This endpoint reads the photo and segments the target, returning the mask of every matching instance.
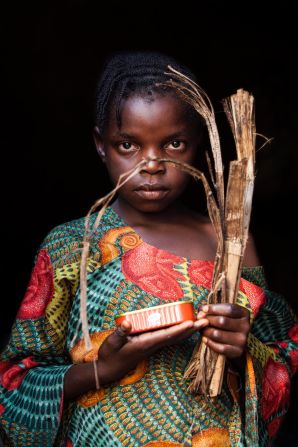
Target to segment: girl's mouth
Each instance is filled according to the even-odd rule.
[[[145,199],[154,200],[159,200],[163,199],[168,193],[170,191],[165,189],[159,190],[151,190],[139,189],[135,191],[138,195]]]
[[[135,192],[143,198],[145,199],[154,200],[160,200],[164,198],[168,193],[169,191],[163,184],[157,183],[145,183],[136,188]]]

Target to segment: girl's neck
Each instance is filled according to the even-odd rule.
[[[178,201],[171,205],[165,209],[159,212],[151,212],[145,213],[134,208],[128,203],[120,198],[117,198],[113,203],[111,207],[128,225],[133,226],[149,226],[152,224],[164,224],[170,221],[180,221],[182,217],[185,217],[185,214],[192,214],[191,210],[185,207],[185,206],[182,202]]]

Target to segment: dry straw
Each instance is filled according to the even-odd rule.
[[[225,194],[222,160],[219,135],[217,129],[213,107],[206,93],[194,82],[179,72],[169,66],[169,80],[167,84],[177,91],[184,101],[188,102],[199,114],[205,120],[210,139],[213,164],[208,160],[211,177],[216,193],[214,194],[204,174],[191,166],[173,159],[162,158],[156,159],[161,163],[167,163],[189,174],[198,180],[202,181],[206,195],[209,216],[215,230],[218,243],[215,261],[211,291],[208,296],[208,303],[228,302],[233,304],[237,297],[244,251],[247,242],[252,200],[254,180],[255,142],[255,129],[253,103],[253,97],[244,90],[238,90],[236,94],[227,99],[223,103],[234,137],[236,145],[237,159],[230,163],[228,183]],[[91,240],[97,229],[105,210],[117,192],[124,184],[141,171],[144,166],[151,159],[146,159],[137,164],[132,170],[121,175],[115,188],[108,194],[93,205],[86,216],[80,272],[80,316],[84,341],[87,352],[92,349],[86,308],[87,298],[87,267]],[[213,397],[220,394],[225,363],[225,358],[213,351],[202,342],[195,349],[191,360],[185,372],[185,378],[190,379],[189,389],[193,392],[199,392],[207,396]],[[101,206],[92,228],[90,228],[90,216]]]

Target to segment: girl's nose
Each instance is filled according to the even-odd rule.
[[[147,161],[145,165],[143,167],[141,171],[141,173],[148,173],[152,175],[152,174],[163,173],[165,172],[165,165],[164,163],[159,161],[157,157],[147,157],[146,159]]]

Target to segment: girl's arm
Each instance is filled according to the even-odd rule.
[[[69,356],[65,349],[67,325],[72,298],[77,288],[78,278],[73,272],[78,271],[79,261],[79,253],[76,249],[84,232],[84,221],[78,222],[60,225],[52,230],[44,240],[38,253],[28,286],[14,323],[9,342],[0,357],[0,428],[5,434],[9,445],[27,445],[33,447],[52,447],[61,423],[64,404],[64,376],[72,366]]]
[[[64,396],[65,400],[73,400],[77,398],[81,395],[91,390],[96,388],[96,383],[94,367],[92,361],[87,363],[77,364],[72,366],[66,373],[64,379]]]
[[[65,373],[71,367],[68,356],[63,351],[64,340],[63,331],[56,332],[50,321],[51,313],[47,313],[50,307],[54,308],[55,302],[59,297],[54,282],[54,271],[50,257],[46,249],[42,249],[38,254],[28,287],[16,317],[8,344],[0,356],[0,424],[8,440],[9,445],[29,445],[33,447],[49,447],[53,445],[60,423],[63,405],[63,382]],[[63,303],[67,303],[68,296],[65,294]],[[63,310],[67,312],[67,307]]]
[[[154,331],[132,336],[129,335],[131,328],[130,324],[126,321],[113,333],[108,337],[99,349],[98,358],[96,362],[96,371],[100,386],[104,386],[120,379],[126,374],[137,366],[140,361],[148,357],[163,347],[180,342],[205,327],[209,322],[205,319],[201,318],[195,322],[189,321],[164,329]],[[94,365],[90,362],[72,366],[66,373],[64,383],[64,394],[65,398],[71,400],[76,398],[88,391],[96,388],[96,383]]]

